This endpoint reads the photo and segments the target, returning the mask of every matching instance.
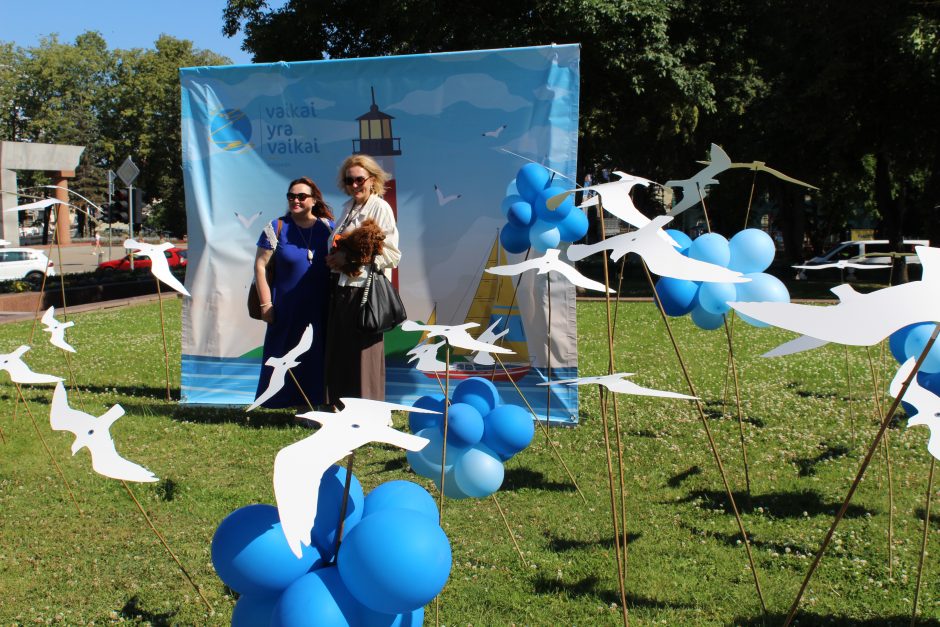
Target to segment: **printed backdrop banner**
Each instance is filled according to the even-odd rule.
[[[346,197],[336,184],[338,165],[352,152],[373,155],[394,178],[386,197],[397,213],[402,258],[396,279],[410,319],[441,324],[480,323],[479,333],[495,322],[510,332],[503,338],[517,353],[503,362],[537,412],[544,416],[549,405],[551,420],[574,424],[577,420],[577,389],[534,386],[548,379],[577,377],[577,336],[574,286],[553,275],[497,279],[482,271],[489,265],[522,261],[521,255],[507,257],[494,245],[504,218],[500,207],[508,185],[529,158],[570,179],[558,183],[571,188],[576,172],[580,49],[575,45],[440,54],[182,69],[182,143],[190,254],[186,281],[193,298],[185,300],[183,315],[182,403],[250,404],[255,396],[265,324],[248,318],[245,304],[258,237],[265,223],[285,213],[287,182],[305,174],[319,183],[328,204],[338,211]],[[421,395],[441,392],[437,379],[414,369],[408,352],[421,342],[421,334],[395,330],[386,334],[387,400],[409,404]],[[471,356],[454,355],[451,379],[477,374],[496,380],[504,402],[523,404],[501,367],[473,365]]]

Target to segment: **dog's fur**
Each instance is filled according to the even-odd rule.
[[[371,264],[375,256],[383,253],[385,235],[383,229],[371,218],[364,221],[358,228],[334,237],[334,243],[337,250],[345,253],[346,261],[342,269],[344,273],[352,277],[357,277],[360,273],[360,266]]]

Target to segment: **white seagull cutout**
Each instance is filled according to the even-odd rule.
[[[21,358],[26,352],[30,350],[30,346],[22,345],[9,354],[0,354],[0,370],[4,370],[8,372],[13,382],[27,384],[54,383],[62,381],[62,378],[55,376],[46,374],[36,373],[31,370]]]
[[[506,129],[508,125],[504,124],[496,129],[482,133],[482,136],[496,138],[498,138],[502,131]]]
[[[765,172],[781,180],[793,183],[803,187],[817,190],[820,188],[789,176],[777,170],[766,165],[766,163],[761,161],[754,161],[746,163],[731,163],[727,169],[748,169],[754,171],[760,171]],[[710,161],[697,161],[704,165],[708,165]]]
[[[917,410],[916,415],[908,418],[908,427],[915,426],[927,426],[930,433],[927,447],[930,454],[935,458],[940,459],[940,397],[920,385],[915,375],[905,393],[903,399]],[[904,383],[917,361],[917,357],[910,357],[900,368],[891,382],[889,392],[896,399]]]
[[[794,339],[784,343],[760,356],[764,358],[771,358],[785,356],[802,352],[819,348],[829,344],[829,342],[804,335],[802,335]]]
[[[248,229],[262,214],[261,210],[249,216],[244,216],[237,212],[234,212],[236,217],[243,227]]]
[[[297,345],[281,357],[270,356],[264,364],[273,368],[268,386],[245,411],[251,411],[272,397],[283,387],[288,370],[300,364],[296,359],[311,348],[313,341],[313,324],[308,324]]]
[[[173,243],[165,242],[159,245],[155,245],[139,242],[133,239],[126,239],[123,244],[125,248],[139,251],[140,254],[148,257],[151,261],[151,272],[157,279],[178,292],[186,296],[190,296],[189,292],[176,278],[172,273],[170,269],[164,252],[173,247]]]
[[[436,183],[434,187],[439,205],[439,206],[443,206],[452,201],[460,198],[462,194],[457,194],[445,196]]]
[[[41,321],[45,326],[44,331],[51,333],[50,340],[51,344],[66,351],[73,353],[77,351],[65,341],[65,330],[70,327],[74,326],[74,321],[70,321],[63,323],[57,321],[54,316],[54,306],[50,306],[42,316]]]
[[[836,306],[815,306],[790,303],[760,302],[730,302],[731,307],[741,313],[765,323],[824,341],[850,345],[871,346],[911,323],[940,321],[940,248],[917,246],[916,250],[922,264],[922,279],[863,294],[856,291],[847,283],[831,289],[841,302]]]
[[[675,216],[694,206],[700,202],[706,186],[719,183],[714,177],[731,167],[732,163],[725,151],[715,144],[711,144],[710,154],[711,158],[707,165],[692,177],[688,179],[666,181],[665,187],[679,187],[682,191],[682,198],[668,214]]]
[[[493,344],[502,337],[509,333],[509,327],[497,333],[493,332],[503,319],[500,317],[495,320],[476,340],[489,344]],[[495,360],[488,351],[477,351],[472,354],[471,362],[477,365],[486,366],[491,366],[495,364]]]
[[[547,382],[536,384],[540,386],[563,384],[579,386],[584,385],[602,385],[615,393],[619,393],[643,396],[694,400],[698,397],[672,392],[653,389],[640,386],[626,379],[636,373],[616,373],[610,375],[585,377]]]
[[[610,258],[615,261],[632,251],[641,256],[652,273],[662,276],[693,281],[738,283],[751,281],[740,273],[717,265],[697,260],[684,256],[674,247],[663,240],[659,235],[662,226],[673,220],[672,216],[665,215],[656,217],[647,225],[634,232],[624,233],[590,245],[573,245],[568,248],[567,255],[570,260],[577,261],[599,251],[611,249]]]
[[[793,265],[792,268],[807,270],[819,270],[831,268],[846,269],[844,268],[863,269],[879,269],[890,268],[891,264],[880,264],[872,263],[868,264],[849,261],[850,260],[840,260],[835,262],[822,264],[810,265]]]
[[[44,209],[56,204],[63,204],[71,207],[72,205],[64,201],[54,198],[48,198],[12,207],[5,210],[7,212],[16,211]]]
[[[109,431],[112,424],[125,413],[121,405],[115,405],[99,418],[69,407],[65,386],[60,381],[56,386],[52,401],[50,415],[50,425],[53,430],[72,432],[76,437],[71,449],[73,455],[83,448],[87,447],[91,456],[93,469],[99,474],[114,479],[138,482],[155,482],[159,479],[147,469],[120,456],[117,452]]]
[[[395,445],[410,451],[419,451],[429,443],[429,439],[396,430],[392,426],[391,414],[392,410],[435,414],[439,412],[385,402],[355,398],[340,398],[344,408],[338,413],[312,411],[297,416],[320,423],[322,427],[315,433],[280,450],[274,461],[273,483],[280,521],[290,549],[300,559],[303,547],[311,544],[311,531],[316,518],[319,487],[324,473],[333,464],[368,442],[381,442]]]
[[[486,269],[487,273],[506,276],[515,276],[529,270],[538,270],[538,274],[546,274],[551,271],[556,272],[575,285],[583,288],[602,292],[606,291],[613,292],[614,290],[605,288],[603,284],[585,277],[574,267],[560,260],[559,255],[561,250],[553,248],[547,250],[543,256],[518,263],[493,267]]]
[[[429,338],[441,336],[445,338],[451,346],[466,349],[470,351],[484,351],[492,353],[515,354],[512,350],[480,341],[469,335],[468,329],[478,327],[478,323],[470,322],[459,325],[424,325],[407,319],[401,324],[401,329],[405,331],[427,331]]]
[[[442,372],[446,370],[446,364],[437,358],[437,354],[440,347],[444,345],[444,340],[433,344],[423,343],[406,352],[410,356],[408,363],[416,361],[415,368],[422,372]]]

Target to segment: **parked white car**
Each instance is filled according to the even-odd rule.
[[[819,265],[832,263],[844,260],[862,264],[890,265],[892,261],[892,248],[887,240],[855,240],[842,242],[821,256],[814,257],[805,262],[805,265]],[[906,264],[911,265],[920,265],[920,260],[914,250],[916,246],[929,246],[929,240],[906,240],[902,242],[904,251],[903,253]],[[799,279],[806,279],[806,271],[801,271],[798,276]],[[854,270],[850,267],[846,273],[849,277],[854,275]]]
[[[0,252],[0,280],[12,280],[23,279],[39,283],[43,275],[52,276],[56,274],[54,265],[42,251],[29,248],[2,248]]]

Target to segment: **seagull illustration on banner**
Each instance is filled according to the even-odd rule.
[[[70,327],[74,326],[74,321],[70,321],[63,323],[56,320],[54,316],[54,306],[50,306],[42,316],[41,321],[45,326],[44,331],[50,333],[50,343],[55,346],[69,352],[76,352],[74,348],[65,341],[65,330]]]
[[[729,302],[736,311],[762,322],[824,341],[850,345],[871,346],[907,325],[919,322],[940,322],[940,248],[919,246],[915,249],[922,264],[922,279],[862,294],[848,284],[839,285],[831,290],[839,299],[839,304],[831,306],[818,306],[787,303],[759,302]]]
[[[114,479],[138,482],[154,482],[159,479],[147,469],[120,456],[117,452],[109,430],[112,424],[125,413],[121,405],[113,405],[103,416],[95,417],[70,407],[64,385],[60,381],[56,386],[52,401],[50,415],[50,425],[53,430],[72,432],[76,437],[71,449],[73,455],[83,448],[87,448],[91,456],[93,469],[99,474]]]
[[[652,273],[662,276],[693,281],[738,283],[750,281],[740,273],[714,264],[693,259],[683,255],[673,246],[663,240],[659,235],[662,226],[673,220],[673,216],[665,215],[654,218],[650,223],[636,231],[618,235],[596,243],[587,245],[573,245],[568,248],[567,255],[570,260],[576,261],[603,250],[611,250],[610,257],[614,262],[630,252],[640,255],[646,263]]]
[[[469,335],[468,330],[479,326],[477,322],[470,322],[459,325],[424,325],[407,319],[401,326],[402,331],[427,331],[428,338],[437,337],[444,337],[452,347],[461,348],[471,351],[485,351],[491,353],[516,354],[512,350],[489,343],[482,342]]]
[[[929,430],[928,451],[934,458],[940,459],[940,397],[920,385],[915,374],[902,399],[915,408],[918,413],[908,418],[908,427],[915,426],[927,426]],[[903,383],[911,373],[917,361],[917,357],[911,357],[901,366],[890,384],[889,391],[892,397],[897,398],[900,393]]]
[[[543,256],[518,263],[487,268],[486,272],[491,274],[507,276],[515,276],[529,270],[538,270],[539,275],[552,271],[562,275],[567,280],[577,286],[592,290],[613,292],[614,290],[605,288],[603,284],[585,277],[574,267],[560,260],[560,250],[553,248],[547,250]]]
[[[283,387],[288,370],[298,365],[297,358],[311,348],[313,341],[313,324],[308,324],[297,345],[281,357],[270,356],[264,365],[274,368],[273,369],[268,386],[245,411],[251,411],[272,397]]]
[[[244,216],[238,212],[234,212],[236,217],[243,227],[247,229],[262,215],[261,210],[249,216]]]
[[[545,382],[536,385],[543,386],[561,384],[578,386],[585,385],[601,385],[616,393],[644,396],[691,400],[695,401],[696,397],[673,392],[653,389],[640,386],[626,379],[636,373],[616,373],[609,375],[585,377]]]
[[[26,352],[30,350],[30,346],[22,345],[9,354],[0,354],[0,370],[4,370],[8,372],[12,381],[16,383],[29,384],[54,383],[62,381],[61,377],[33,372],[26,363],[22,361],[22,357]]]
[[[484,132],[483,131],[482,136],[495,138],[498,138],[502,131],[506,129],[508,125],[504,124],[499,127],[493,130]]]
[[[436,193],[437,199],[439,206],[443,206],[452,201],[460,198],[462,194],[457,194],[445,196],[436,183],[434,187]]]
[[[151,272],[157,279],[178,292],[186,296],[190,296],[190,294],[186,289],[176,278],[172,273],[169,266],[165,255],[165,251],[173,247],[173,243],[165,242],[159,245],[154,245],[141,242],[132,239],[128,239],[124,241],[124,248],[136,250],[142,255],[147,256],[151,261]]]
[[[719,183],[714,177],[731,167],[732,162],[726,153],[717,144],[711,144],[710,154],[711,158],[707,165],[692,177],[688,179],[666,181],[665,187],[676,187],[682,190],[682,198],[668,213],[672,216],[677,215],[694,206],[700,202],[707,186]]]
[[[322,427],[317,432],[280,450],[275,457],[273,479],[275,496],[282,529],[292,552],[299,558],[302,554],[302,546],[310,546],[311,532],[316,517],[318,493],[323,474],[330,466],[368,442],[381,442],[394,445],[410,451],[419,451],[429,443],[429,439],[396,430],[392,426],[391,411],[401,411],[425,413],[440,413],[434,411],[379,401],[355,398],[340,398],[344,408],[337,413],[312,411],[297,415],[302,418],[320,423]]]

